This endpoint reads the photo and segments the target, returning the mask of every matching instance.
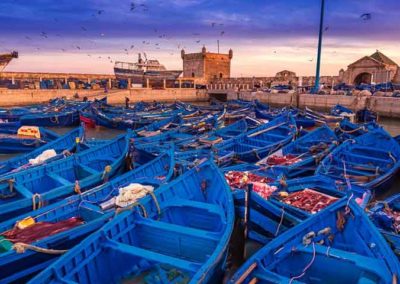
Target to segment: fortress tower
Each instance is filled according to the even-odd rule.
[[[228,54],[224,54],[208,52],[204,46],[200,53],[192,53],[186,54],[184,50],[181,51],[181,55],[183,62],[183,77],[188,78],[195,78],[197,81],[205,84],[214,79],[230,78],[231,62],[233,55],[232,49],[229,50]]]

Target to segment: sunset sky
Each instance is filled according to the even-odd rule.
[[[6,71],[37,71],[93,73],[113,73],[114,61],[136,61],[138,52],[145,52],[148,58],[157,58],[170,69],[183,69],[179,50],[184,48],[187,53],[199,51],[204,44],[208,50],[217,52],[217,40],[220,40],[220,52],[226,52],[232,47],[234,54],[232,65],[232,76],[263,76],[272,75],[283,69],[289,69],[301,75],[311,75],[315,72],[320,0],[214,0],[210,1],[198,0],[126,0],[0,0],[0,53],[17,50],[21,56],[7,67]],[[365,55],[371,55],[377,48],[400,64],[400,0],[326,0],[326,16],[323,48],[322,75],[336,75],[340,69]],[[366,13],[371,17],[360,17]]]

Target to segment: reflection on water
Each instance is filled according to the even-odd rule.
[[[379,117],[379,124],[380,124],[393,136],[395,136],[400,135],[400,119],[383,117]]]

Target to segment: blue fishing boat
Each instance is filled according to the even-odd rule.
[[[361,135],[378,128],[381,127],[375,122],[371,122],[360,124],[354,123],[347,119],[343,119],[335,128],[335,132],[338,137],[339,137],[341,141],[345,141],[345,140],[354,138]]]
[[[338,104],[333,107],[332,108],[330,112],[331,115],[346,118],[351,121],[354,122],[355,118],[355,116],[354,112],[350,109],[339,104]]]
[[[6,174],[12,171],[17,171],[24,170],[31,167],[41,165],[44,163],[49,163],[50,161],[54,161],[60,158],[65,155],[67,155],[73,151],[77,145],[78,142],[82,141],[83,133],[83,128],[79,127],[70,131],[64,135],[26,154],[20,155],[12,158],[5,161],[0,162],[0,175]],[[43,154],[46,150],[53,150],[56,155],[49,157],[46,159],[37,160],[37,157]]]
[[[267,123],[239,136],[217,144],[214,148],[218,159],[223,158],[227,155],[239,160],[249,162],[255,162],[263,158],[273,152],[279,149],[294,139],[297,132],[296,124],[291,114],[284,114]]]
[[[182,121],[181,117],[177,115],[172,116],[158,121],[154,121],[154,122],[133,131],[133,136],[144,137],[153,136],[169,130],[176,129],[180,127],[183,121]]]
[[[120,283],[126,281],[146,281],[150,283],[176,283],[180,281],[194,283],[206,283],[212,281],[219,282],[225,268],[229,239],[233,228],[234,212],[232,195],[223,177],[214,164],[208,162],[201,164],[198,168],[187,172],[178,178],[154,191],[154,196],[146,196],[137,203],[132,208],[121,213],[107,224],[64,255],[29,282],[32,283],[47,283],[65,281],[78,283]],[[105,269],[95,269],[100,262]],[[84,256],[85,261],[78,261]]]
[[[266,244],[281,233],[322,210],[345,196],[355,200],[364,209],[371,198],[370,192],[354,186],[349,191],[347,184],[339,182],[324,176],[314,176],[285,180],[276,175],[267,175],[259,170],[255,169],[242,172],[232,171],[225,172],[225,176],[233,191],[235,202],[235,209],[238,216],[245,220],[246,226],[248,233],[248,238],[256,241],[262,244]],[[251,190],[248,189],[248,184],[252,184]]]
[[[388,187],[392,181],[400,165],[400,146],[385,130],[379,128],[353,139],[345,141],[324,158],[317,168],[316,173],[328,176],[334,179],[347,180],[351,183],[366,189],[375,190],[379,188],[383,189]]]
[[[135,115],[123,114],[108,114],[103,112],[97,108],[91,107],[88,112],[80,112],[80,116],[92,121],[97,125],[100,126],[113,129],[119,129],[123,130],[130,129],[135,129],[140,128],[150,123],[150,121],[143,119],[138,119]]]
[[[365,108],[356,112],[356,118],[357,122],[361,123],[372,122],[377,121],[378,117],[378,114],[367,108]]]
[[[270,171],[277,175],[282,174],[288,178],[292,178],[313,173],[321,160],[336,147],[338,143],[338,139],[332,130],[327,126],[325,125],[312,131],[296,140],[288,144],[279,150],[266,157],[258,162],[257,165],[261,166],[266,171]]]
[[[242,172],[240,168],[232,168],[228,171],[224,171],[225,177],[232,190],[234,198],[235,210],[236,217],[242,221],[246,234],[245,238],[255,241],[262,244],[266,244],[280,234],[285,231],[303,221],[289,213],[286,214],[280,207],[268,200],[268,195],[272,193],[277,187],[268,184],[272,179],[259,175],[257,171],[244,169]],[[250,183],[252,187],[250,191]]]
[[[305,111],[304,112],[307,117],[314,119],[314,121],[315,121],[320,124],[329,124],[327,125],[335,124],[341,121],[345,117],[327,114],[322,113],[311,109],[307,107],[305,107]]]
[[[397,281],[397,276],[400,272],[400,265],[397,259],[385,241],[360,207],[353,202],[343,198],[314,216],[294,227],[273,240],[251,257],[235,274],[230,280],[230,283],[335,283],[392,283]]]
[[[324,176],[315,175],[309,177],[299,178],[272,183],[276,188],[269,198],[270,201],[279,207],[284,209],[285,213],[288,213],[300,219],[305,219],[317,213],[332,204],[336,202],[341,198],[347,195],[349,199],[354,199],[361,208],[365,208],[371,199],[371,192],[362,188],[355,186],[349,188],[347,183],[335,180]]]
[[[104,145],[93,148],[52,163],[3,176],[0,181],[0,221],[6,220],[14,216],[37,209],[47,204],[53,203],[72,194],[84,191],[91,187],[106,181],[119,172],[124,165],[126,154],[128,150],[128,138],[125,136],[121,136]]]
[[[4,120],[0,119],[0,129],[5,129],[3,128],[7,129],[14,128],[19,128],[21,125],[19,121],[9,121],[6,119]]]
[[[63,127],[68,126],[75,126],[79,125],[80,120],[79,119],[79,112],[83,110],[89,106],[89,103],[81,103],[80,105],[72,106],[68,106],[61,108],[58,110],[54,110],[47,112],[37,113],[24,115],[20,117],[20,121],[21,125],[51,126]]]
[[[302,111],[297,108],[291,107],[285,107],[280,109],[278,108],[272,108],[268,105],[262,103],[256,100],[255,103],[255,110],[254,108],[256,118],[266,119],[267,120],[271,120],[285,112],[290,112],[293,116],[296,122],[297,127],[308,128],[316,126],[316,121],[312,118],[308,117],[305,112]]]
[[[133,183],[139,183],[152,186],[156,189],[162,184],[168,182],[173,177],[174,161],[173,151],[168,151],[146,163],[100,186],[91,189],[79,195],[74,195],[56,203],[0,223],[0,237],[1,241],[0,252],[0,282],[26,282],[35,275],[57,259],[64,250],[72,248],[84,238],[102,226],[115,216],[115,211],[119,210],[114,201],[119,194],[119,189],[128,186]],[[23,253],[16,251],[18,247],[25,247]],[[27,226],[19,228],[27,224]]]
[[[0,154],[19,153],[25,152],[29,152],[59,138],[59,135],[47,129],[33,126],[21,126],[23,127],[18,127],[0,128]]]
[[[400,217],[399,219],[400,211],[400,194],[396,194],[388,198],[383,201],[376,202],[374,206],[369,210],[368,214],[370,218],[379,230],[390,246],[397,257],[400,259],[400,244],[399,225]]]

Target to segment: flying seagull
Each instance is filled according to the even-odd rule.
[[[365,21],[371,20],[372,16],[370,13],[365,13],[361,15],[360,18]]]

